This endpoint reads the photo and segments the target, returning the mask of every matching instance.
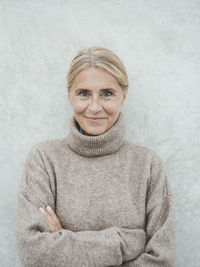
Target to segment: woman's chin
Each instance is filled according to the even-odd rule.
[[[106,128],[105,127],[101,127],[96,126],[92,127],[88,127],[87,130],[84,130],[84,133],[88,135],[98,135],[103,134],[106,130]]]

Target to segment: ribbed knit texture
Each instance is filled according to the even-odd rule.
[[[16,236],[19,255],[22,265],[28,267],[94,267],[113,266],[146,267],[161,266],[170,267],[175,266],[175,256],[176,252],[174,216],[175,206],[163,162],[159,156],[151,149],[135,144],[124,139],[125,130],[124,117],[121,112],[114,125],[103,134],[96,136],[84,135],[79,130],[78,124],[73,115],[69,125],[69,134],[63,138],[43,141],[33,146],[28,154],[22,175],[18,195],[18,203],[16,221]],[[51,233],[45,218],[38,210],[40,206],[45,207],[49,204],[55,211],[63,227],[60,231]]]
[[[70,130],[67,142],[72,150],[82,155],[89,157],[105,155],[112,153],[113,153],[118,150],[121,145],[122,145],[124,136],[125,134],[125,127],[123,115],[120,111],[120,113],[118,119],[111,128],[104,133],[100,135],[96,136],[91,136],[82,134],[79,130],[77,123],[74,116],[72,118],[70,124]]]

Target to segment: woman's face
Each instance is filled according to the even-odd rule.
[[[90,69],[84,70],[77,74],[74,80],[69,93],[68,94],[68,98],[72,107],[74,111],[74,115],[81,128],[82,128],[85,134],[90,135],[99,135],[110,129],[117,119],[122,105],[126,97],[126,93],[121,88],[114,77],[107,72],[96,68],[88,68]]]

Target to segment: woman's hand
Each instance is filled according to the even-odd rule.
[[[62,226],[56,214],[53,209],[49,206],[48,205],[45,211],[42,207],[39,208],[40,212],[44,215],[48,223],[50,228],[50,232],[54,232],[58,231],[62,229]]]

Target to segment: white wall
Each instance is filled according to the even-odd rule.
[[[127,125],[127,138],[133,142],[152,148],[162,157],[167,167],[169,179],[176,202],[177,208],[176,220],[177,224],[177,267],[200,267],[200,163],[200,93],[199,89],[200,79],[200,2],[196,0],[191,1],[183,0],[137,0],[86,0],[82,1],[52,0],[0,0],[0,51],[1,55],[0,66],[1,81],[0,102],[1,137],[0,170],[1,183],[0,192],[0,266],[20,266],[16,248],[15,233],[15,224],[17,192],[23,166],[28,152],[32,146],[40,141],[47,139],[64,137],[68,132],[68,126],[72,113],[67,98],[65,80],[67,70],[72,59],[81,47],[96,45],[102,45],[114,51],[123,61],[127,69],[130,85],[127,99],[123,108]]]

